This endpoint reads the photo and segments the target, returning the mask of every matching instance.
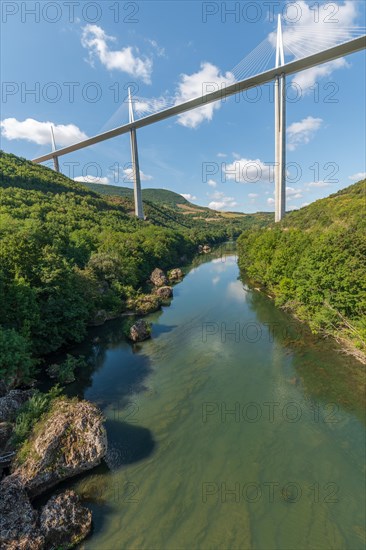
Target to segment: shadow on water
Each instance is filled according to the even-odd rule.
[[[156,444],[153,438],[150,430],[143,427],[120,421],[107,419],[105,425],[108,435],[108,452],[106,458],[106,462],[111,470],[117,469],[127,464],[131,464],[137,462],[146,458],[152,454],[155,448]]]
[[[361,421],[365,421],[364,413],[365,407],[365,367],[353,357],[345,355],[341,348],[334,339],[313,334],[307,324],[299,322],[296,318],[275,306],[273,300],[264,294],[252,288],[248,295],[248,305],[261,323],[266,324],[271,332],[270,336],[292,355],[293,365],[299,377],[291,382],[296,384],[301,382],[306,393],[310,399],[325,404],[333,403],[341,407],[346,411],[356,415]],[[246,287],[250,287],[246,279],[243,275],[241,279]]]

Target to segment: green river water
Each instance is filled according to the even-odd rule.
[[[344,372],[355,367],[355,360],[342,356],[332,344],[311,336],[289,316],[277,309],[269,298],[240,281],[236,258],[233,253],[217,253],[196,259],[182,283],[174,286],[174,298],[170,306],[147,318],[153,322],[153,339],[132,347],[123,336],[124,320],[116,320],[96,330],[78,351],[87,355],[91,369],[69,390],[99,404],[105,414],[109,448],[106,464],[71,483],[93,512],[94,525],[92,534],[80,547],[89,550],[253,549],[257,550],[304,549],[362,550],[365,545],[364,432],[359,410],[352,402],[352,389],[347,388]]]

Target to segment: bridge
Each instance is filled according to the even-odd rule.
[[[300,46],[292,43],[287,45],[288,50],[295,55],[295,59],[285,64],[284,45],[281,18],[279,14],[276,35],[276,56],[275,67],[237,81],[229,85],[187,101],[164,108],[160,108],[159,100],[155,102],[155,112],[142,117],[135,119],[134,107],[130,89],[128,98],[129,102],[129,123],[107,131],[61,149],[56,149],[55,138],[52,127],[51,134],[52,151],[32,160],[37,164],[53,159],[55,171],[59,171],[59,157],[116,137],[128,133],[130,134],[132,169],[134,184],[135,215],[140,219],[144,218],[141,187],[137,138],[137,130],[144,127],[169,118],[226,98],[250,89],[274,81],[275,133],[275,161],[274,165],[275,187],[275,221],[279,223],[285,214],[286,206],[286,77],[347,55],[366,49],[366,34],[362,35],[304,56],[297,57],[304,51],[309,51],[309,44],[305,49],[306,33],[300,34],[300,42],[303,46],[300,51]],[[349,37],[352,33],[359,32],[359,28],[337,29],[336,37]],[[331,41],[330,33],[320,36],[320,43],[327,47]],[[242,63],[236,67],[240,67],[240,74],[246,72],[241,69],[246,65]],[[163,106],[169,102],[162,102]]]

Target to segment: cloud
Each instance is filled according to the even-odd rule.
[[[199,71],[190,75],[184,74],[181,75],[175,98],[175,104],[179,104],[187,101],[191,99],[199,97],[208,92],[225,87],[231,84],[235,81],[234,75],[229,72],[221,74],[220,69],[211,63],[203,62]],[[186,127],[195,128],[205,121],[211,121],[214,111],[220,108],[221,103],[218,101],[203,106],[178,116],[178,123]]]
[[[222,158],[224,158],[228,156],[226,155],[228,154],[219,152],[218,154],[217,152],[217,157]]]
[[[222,163],[222,169],[227,180],[233,180],[238,183],[253,183],[261,181],[273,182],[273,165],[267,165],[259,159],[253,160],[243,158],[234,161],[233,163],[226,164]]]
[[[301,198],[303,197],[301,189],[296,189],[292,187],[286,187],[286,197],[288,201],[292,201],[292,200]]]
[[[304,203],[302,203],[300,207],[301,208],[308,206],[310,203],[306,202]]]
[[[106,184],[110,183],[108,177],[99,177],[91,175],[88,175],[84,176],[79,176],[74,178],[74,181],[84,183],[82,182],[92,183],[102,184]]]
[[[307,183],[306,182],[305,187],[310,188],[323,188],[328,187],[331,185],[330,183],[323,180],[319,180],[321,181],[316,181]]]
[[[193,195],[192,196],[189,192],[188,194],[181,193],[181,196],[185,198],[185,199],[189,201],[193,200],[197,200],[197,197]]]
[[[226,195],[222,192],[215,191],[210,197],[216,200],[210,202],[208,206],[210,208],[216,210],[227,210],[233,208],[238,205],[238,204],[233,197],[225,196]]]
[[[288,139],[288,150],[295,150],[300,144],[309,142],[315,134],[317,130],[321,127],[323,120],[320,118],[316,118],[309,116],[300,121],[292,123],[287,129]]]
[[[147,41],[152,47],[156,52],[156,55],[159,57],[166,57],[165,48],[159,46],[159,45],[156,40],[148,39],[147,40]]]
[[[351,176],[349,176],[349,179],[353,181],[357,181],[362,180],[366,178],[366,172],[359,172]]]
[[[315,9],[313,3],[308,3],[303,0],[298,0],[286,10],[287,19],[290,24],[283,27],[283,36],[286,61],[288,61],[288,57],[297,59],[346,41],[353,37],[352,31],[358,16],[357,3],[352,0],[346,0],[343,4],[339,2],[335,3],[321,4],[319,12]],[[349,66],[343,57],[320,66],[309,69],[298,74],[293,78],[292,82],[300,86],[303,93],[310,93],[312,87],[317,79],[331,75],[334,70]],[[276,48],[276,30],[267,37],[272,45]],[[301,15],[298,21],[294,22],[299,15]]]
[[[271,197],[270,196],[267,200],[267,204],[270,205],[274,205],[275,203],[275,199],[274,199]]]
[[[133,177],[134,171],[132,168],[126,168],[128,169],[124,169],[123,172],[126,177],[128,181],[133,181]],[[140,177],[141,181],[148,181],[153,179],[153,176],[145,174],[141,169],[140,171]]]
[[[311,89],[317,81],[322,77],[326,77],[331,75],[334,71],[336,69],[350,66],[344,58],[339,58],[319,66],[318,66],[305,70],[298,74],[296,76],[291,82],[294,83],[295,89],[299,89],[304,94],[308,94],[315,90]]]
[[[2,136],[9,140],[22,139],[40,145],[49,145],[51,149],[51,126],[53,126],[56,144],[57,148],[69,145],[82,140],[87,139],[88,136],[83,132],[74,124],[62,125],[58,125],[53,122],[42,122],[29,118],[23,121],[19,121],[14,118],[7,118],[0,122]]]
[[[208,185],[212,187],[216,187],[217,186],[217,182],[215,180],[211,179],[209,179],[207,183],[208,183]]]
[[[256,193],[249,193],[248,196],[249,198],[253,199],[258,197],[259,195]]]
[[[117,50],[110,50],[108,43],[116,41],[116,37],[108,36],[102,28],[96,25],[87,24],[82,30],[82,35],[81,42],[82,46],[88,50],[90,62],[93,64],[94,58],[98,58],[101,63],[109,70],[117,70],[128,74],[133,77],[142,79],[146,83],[150,83],[153,63],[151,58],[138,56],[138,49],[130,46]]]

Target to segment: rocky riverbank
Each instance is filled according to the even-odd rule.
[[[62,481],[93,468],[101,462],[107,451],[107,438],[101,413],[95,405],[86,401],[71,400],[61,397],[54,400],[49,411],[43,415],[33,428],[30,435],[16,451],[10,467],[10,474],[3,478],[0,484],[0,548],[8,549],[41,550],[53,547],[71,548],[88,534],[91,528],[91,512],[82,506],[80,498],[72,491],[63,492],[51,497],[39,512],[33,507],[32,502],[35,497],[56,486]],[[8,404],[14,401],[13,392],[17,391],[17,402],[27,400],[29,393],[13,390],[0,398],[0,414],[10,426],[14,420],[15,407]],[[7,439],[0,454],[11,447],[11,440]]]

